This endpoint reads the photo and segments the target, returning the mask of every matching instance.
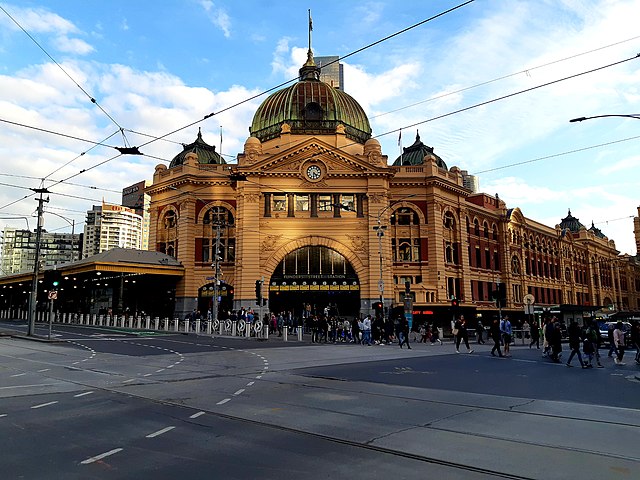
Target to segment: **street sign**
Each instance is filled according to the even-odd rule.
[[[535,302],[535,298],[532,294],[528,294],[524,296],[523,300],[525,304],[529,305],[533,305]]]
[[[48,293],[48,299],[51,300],[56,300],[57,298],[58,291],[56,290],[50,290]]]

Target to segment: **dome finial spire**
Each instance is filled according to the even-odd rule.
[[[307,63],[308,65],[310,60],[314,66],[316,64],[313,62],[312,45],[312,33],[313,27],[311,13],[310,9],[308,9],[308,58]]]
[[[310,9],[308,11],[308,17],[309,21],[308,28],[308,45],[307,60],[306,62],[299,71],[300,75],[300,80],[315,80],[319,81],[320,77],[320,69],[316,65],[313,56],[311,45],[311,33],[313,28],[312,23],[312,19]]]

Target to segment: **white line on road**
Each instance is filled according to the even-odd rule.
[[[254,378],[258,379],[261,379],[262,377],[262,375],[259,375]]]
[[[156,370],[156,373],[159,373],[165,370],[164,368],[162,369],[160,369]]]
[[[17,377],[26,375],[26,371],[25,373],[15,374],[11,375],[11,377]]]
[[[239,395],[245,391],[245,389],[240,389],[233,394],[235,396]]]
[[[31,409],[35,409],[44,407],[59,403],[57,402],[59,401],[54,401],[50,402],[38,405],[32,406]]]
[[[249,382],[247,385],[247,386],[251,386],[254,385],[255,382],[251,381],[253,382]]]
[[[199,417],[200,416],[204,415],[205,413],[204,411],[200,411],[190,416],[189,418],[194,419]]]
[[[173,368],[174,365],[170,365],[165,368]]]
[[[230,401],[231,399],[229,398],[227,398],[222,400],[218,402],[217,401],[217,405],[221,405],[226,403]]]
[[[133,378],[122,382],[123,383],[128,383],[132,382],[136,380],[137,379]]]
[[[78,394],[74,395],[75,398],[80,397],[81,397],[95,393],[92,391],[88,391]]]
[[[155,432],[145,436],[147,437],[145,438],[153,438],[157,436],[161,435],[175,428],[175,426],[170,426]]]
[[[51,369],[48,368],[39,370],[38,369],[38,373],[42,373],[50,370]]]
[[[152,375],[151,373],[148,373],[143,375],[144,377],[148,377]]]
[[[119,452],[123,450],[123,448],[117,448],[112,450],[96,456],[88,458],[80,463],[84,465],[90,464],[97,461],[114,454]]]
[[[0,390],[6,389],[21,388],[39,387],[46,386],[52,386],[55,384],[51,384],[47,383],[48,384],[36,384],[26,385],[12,386],[8,386],[0,387]]]
[[[1,417],[5,417],[8,415],[6,414],[0,414],[0,419]]]

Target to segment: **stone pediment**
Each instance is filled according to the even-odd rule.
[[[390,169],[385,166],[373,166],[363,157],[351,155],[316,139],[312,139],[268,158],[260,160],[250,167],[251,172],[267,173],[279,175],[295,175],[300,174],[306,165],[312,163],[321,163],[326,175],[355,175],[387,173]]]

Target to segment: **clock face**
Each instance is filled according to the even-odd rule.
[[[312,165],[307,168],[306,173],[309,179],[314,180],[318,180],[321,176],[322,172],[319,166],[315,165]]]

